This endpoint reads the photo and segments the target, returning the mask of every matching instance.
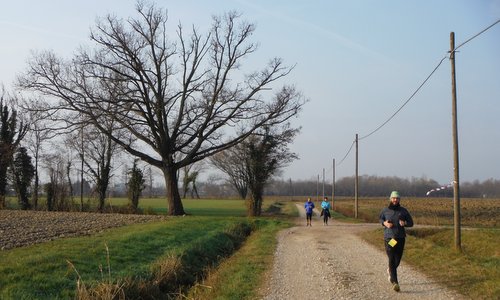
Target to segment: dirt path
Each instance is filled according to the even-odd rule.
[[[403,262],[398,270],[401,292],[397,293],[393,291],[386,274],[387,264],[387,258],[385,254],[359,238],[355,233],[364,230],[376,228],[379,224],[348,224],[330,220],[329,226],[323,226],[318,214],[313,217],[312,227],[305,227],[305,213],[302,205],[297,205],[301,215],[297,222],[297,226],[283,231],[278,235],[278,245],[275,255],[275,261],[269,285],[266,289],[264,299],[390,299],[464,299],[464,298],[439,285],[407,265]]]

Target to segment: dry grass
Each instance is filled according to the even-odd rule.
[[[106,251],[107,271],[107,276],[104,276],[104,272],[102,266],[100,267],[101,277],[104,279],[96,285],[92,287],[85,284],[76,268],[73,263],[68,260],[67,261],[69,265],[76,273],[78,277],[77,284],[76,299],[83,300],[122,300],[126,299],[124,290],[125,282],[119,282],[113,283],[111,277],[111,269],[109,257],[109,249],[107,244],[105,244]]]
[[[424,225],[434,225],[438,226],[445,225],[453,225],[454,212],[453,205],[453,199],[449,198],[403,198],[401,204],[409,210],[414,220],[415,224]],[[488,199],[466,198],[460,200],[461,222],[462,226],[479,227],[496,228],[500,226],[500,199]],[[358,217],[369,222],[378,222],[378,218],[380,210],[389,203],[387,198],[360,198],[358,201]],[[354,199],[350,198],[337,198],[333,209],[345,215],[350,216],[354,216]]]

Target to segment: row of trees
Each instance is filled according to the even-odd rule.
[[[433,179],[423,178],[413,178],[409,179],[396,177],[385,177],[370,175],[364,175],[359,177],[359,193],[360,197],[387,197],[392,190],[399,190],[404,197],[426,197],[427,192],[433,190],[428,197],[453,197],[453,188],[446,185],[439,191],[435,189],[443,186]],[[323,192],[323,183],[313,179],[296,181],[288,180],[275,180],[271,182],[266,190],[266,195],[313,196],[318,195],[322,196]],[[469,198],[500,198],[500,180],[493,179],[489,179],[484,181],[464,182],[461,183],[461,196]],[[354,176],[341,178],[335,182],[335,196],[354,197],[355,180]],[[332,195],[332,186],[331,182],[326,182],[324,186],[325,195]]]
[[[21,142],[30,131],[29,124],[24,123],[22,119],[18,117],[17,111],[8,105],[15,103],[10,96],[2,92],[0,100],[0,209],[6,207],[6,196],[11,188],[17,196],[19,207],[24,210],[38,207],[38,197],[40,193],[38,189],[38,155],[36,161],[36,168],[33,164],[32,158],[25,147],[21,146]],[[49,180],[44,186],[44,192],[46,196],[46,210],[67,210],[72,208],[75,187],[72,183],[70,174],[71,168],[71,163],[52,153],[46,156],[47,168]],[[131,207],[137,211],[139,194],[144,188],[144,182],[142,170],[138,169],[135,161],[130,173],[130,179],[127,184]],[[87,160],[81,164],[87,163],[87,174],[94,175],[95,183],[93,190],[98,193],[99,205],[97,210],[102,211],[104,206],[104,199],[107,195],[107,189],[102,189],[102,179],[109,181],[110,175],[101,176],[99,167],[96,171]],[[88,192],[91,188],[87,181],[82,181],[80,187],[82,192],[85,184]],[[94,141],[87,143],[93,145]]]
[[[80,163],[80,183],[84,183],[84,176],[91,178],[99,201],[99,211],[103,208],[113,170],[113,161],[120,151],[162,171],[166,187],[169,215],[181,215],[185,213],[179,192],[178,181],[180,171],[239,145],[245,145],[248,156],[246,162],[248,169],[253,168],[253,173],[247,173],[247,180],[252,180],[248,187],[256,205],[248,212],[252,215],[259,214],[263,185],[282,164],[271,161],[272,167],[263,171],[257,168],[267,166],[270,148],[277,149],[276,143],[292,141],[282,140],[281,133],[297,131],[289,128],[289,119],[297,115],[306,101],[294,86],[276,86],[277,81],[288,75],[294,68],[285,66],[280,58],[271,59],[260,71],[243,70],[241,62],[257,50],[257,45],[250,40],[255,29],[254,25],[241,20],[241,16],[233,11],[214,19],[211,29],[204,34],[194,27],[186,32],[180,23],[174,35],[168,32],[166,11],[153,5],[137,2],[137,18],[121,19],[111,14],[98,20],[89,37],[95,46],[91,49],[81,47],[69,61],[49,51],[35,52],[29,61],[27,70],[17,80],[18,95],[23,95],[19,102],[28,119],[35,173],[34,198],[38,195],[38,167],[44,147],[51,141],[51,147],[71,149],[71,153],[59,149],[59,153],[69,153],[54,167],[54,160],[49,168],[50,183],[65,182],[65,188],[72,188],[70,172],[76,162]],[[196,173],[185,172],[183,188],[190,186],[196,193]],[[49,190],[54,199],[63,188],[53,184]],[[74,195],[71,190],[64,195]]]

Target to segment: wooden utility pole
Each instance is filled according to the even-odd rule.
[[[84,173],[84,151],[85,153],[84,146],[84,136],[83,127],[82,125],[81,132],[81,163],[80,182],[80,211],[83,212],[83,191],[84,183],[83,185]]]
[[[354,212],[354,216],[357,220],[358,216],[358,187],[359,189],[358,182],[358,134],[356,134],[355,141],[356,148],[355,161],[355,199]]]
[[[332,170],[333,174],[332,179],[332,194],[331,205],[333,211],[334,205],[335,189],[335,159],[333,159]]]
[[[457,101],[456,86],[455,63],[455,45],[454,32],[450,32],[450,55],[452,82],[452,114],[453,148],[454,174],[454,225],[455,247],[457,250],[461,251],[461,233],[460,200],[459,177],[459,161],[458,140],[457,117]]]
[[[317,195],[316,200],[319,201],[319,176],[320,176],[318,173],[317,178],[317,184],[316,197]]]
[[[325,194],[325,170],[323,167],[323,175],[322,190],[322,196],[324,200]]]

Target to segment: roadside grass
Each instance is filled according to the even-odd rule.
[[[246,222],[246,218],[208,217],[181,217],[169,219],[165,222],[159,222],[128,226],[112,229],[92,236],[62,239],[27,247],[2,251],[0,258],[0,299],[66,299],[75,297],[77,276],[73,269],[69,266],[67,261],[71,262],[81,276],[81,280],[86,283],[93,284],[103,280],[104,276],[102,269],[106,270],[107,262],[107,256],[105,244],[109,247],[109,264],[111,271],[112,281],[129,278],[150,279],[152,272],[152,268],[159,260],[173,256],[181,256],[195,248],[204,248],[206,252],[210,247],[215,248],[220,247],[216,244],[221,241],[220,235],[230,227],[242,222]]]
[[[270,221],[272,220],[258,220],[260,230],[258,230],[247,239],[242,247],[233,255],[224,261],[216,268],[210,270],[206,279],[192,287],[186,296],[189,299],[258,299],[260,291],[255,288],[264,286],[267,278],[271,269],[276,245],[277,241],[275,237],[278,231],[293,225],[289,222]]]

